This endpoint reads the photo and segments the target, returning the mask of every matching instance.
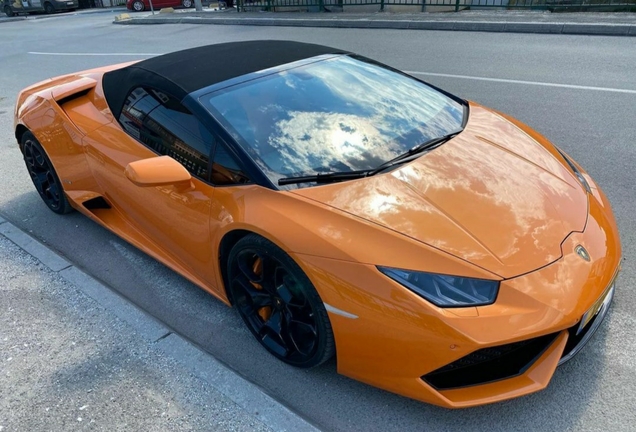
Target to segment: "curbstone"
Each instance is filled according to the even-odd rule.
[[[171,330],[154,319],[154,318],[138,308],[89,275],[74,266],[65,269],[59,272],[60,276],[67,281],[75,286],[88,296],[95,300],[99,304],[133,327],[142,337],[150,342],[154,342],[170,333]]]
[[[493,21],[412,20],[364,19],[357,18],[345,19],[301,18],[286,18],[224,17],[218,18],[194,16],[168,17],[164,15],[163,17],[147,17],[113,22],[117,24],[193,24],[228,25],[270,26],[334,28],[391,29],[462,31],[497,32],[547,34],[577,34],[623,36],[636,36],[636,24],[622,23],[580,23]]]
[[[409,29],[420,30],[440,30],[453,31],[454,22],[436,21],[409,21]]]
[[[5,222],[0,225],[0,233],[31,255],[37,259],[45,266],[55,272],[58,272],[71,266],[71,263],[66,260],[50,249],[29,235],[19,229],[9,222]]]
[[[543,23],[521,22],[508,22],[505,26],[505,32],[522,33],[533,33],[554,34],[558,34],[562,33],[563,23]]]
[[[0,19],[0,24],[5,23],[18,21],[22,21],[27,19],[28,18],[26,16],[22,17],[17,16],[19,17],[8,17]]]
[[[594,35],[606,35],[627,36],[629,33],[629,29],[630,25],[612,24],[592,24],[570,23],[564,23],[562,33],[565,34]]]
[[[215,389],[226,396],[274,431],[303,432],[320,432],[318,429],[266,394],[255,385],[242,377],[225,365],[196,347],[180,336],[173,333],[156,343],[156,347],[165,352],[179,362],[193,374],[208,383]],[[257,412],[253,412],[256,407]]]
[[[478,22],[458,21],[454,23],[453,30],[458,31],[469,31],[492,32],[503,32],[505,29],[505,22]]]
[[[249,414],[274,431],[304,432],[321,432],[316,427],[275,399],[264,392],[261,388],[242,377],[236,372],[209,354],[201,350],[186,339],[173,333],[169,328],[119,294],[64,259],[47,247],[0,216],[0,233],[24,251],[40,261],[67,282],[95,301],[102,307],[129,325],[148,343],[159,349],[165,355],[181,364],[188,372],[204,381],[217,391],[230,399]]]

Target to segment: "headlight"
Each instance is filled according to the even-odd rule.
[[[588,193],[592,193],[591,192],[590,186],[576,166],[558,147],[554,146],[555,148],[567,163],[573,172],[584,188]]]
[[[497,296],[499,285],[498,281],[468,278],[404,270],[378,266],[377,268],[384,274],[439,307],[454,307],[477,306],[492,304]]]

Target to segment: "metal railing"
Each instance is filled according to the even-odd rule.
[[[419,11],[446,11],[475,10],[492,8],[522,10],[585,11],[599,10],[628,11],[636,12],[636,0],[252,0],[238,0],[238,11],[304,11],[313,12],[346,10],[352,12],[364,10],[366,12],[392,10],[397,11],[401,10],[414,12]]]

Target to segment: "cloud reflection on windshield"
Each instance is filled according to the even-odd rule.
[[[426,140],[443,135],[461,128],[463,109],[459,103],[413,79],[369,63],[343,56],[335,59],[315,63],[256,80],[215,95],[209,100],[241,138],[240,142],[275,183],[279,177],[330,172],[372,169]]]

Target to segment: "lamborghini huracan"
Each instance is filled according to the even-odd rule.
[[[139,61],[75,73],[40,82],[19,93],[15,113],[15,135],[32,181],[45,204],[58,215],[77,210],[189,279],[226,304],[235,307],[251,333],[270,354],[291,365],[306,368],[320,365],[335,356],[339,373],[398,394],[444,407],[466,407],[509,399],[546,388],[557,366],[579,352],[603,321],[613,297],[621,256],[620,239],[609,202],[595,182],[572,158],[529,127],[504,114],[460,98],[388,66],[350,52],[318,45],[281,41],[253,41],[197,47]]]

